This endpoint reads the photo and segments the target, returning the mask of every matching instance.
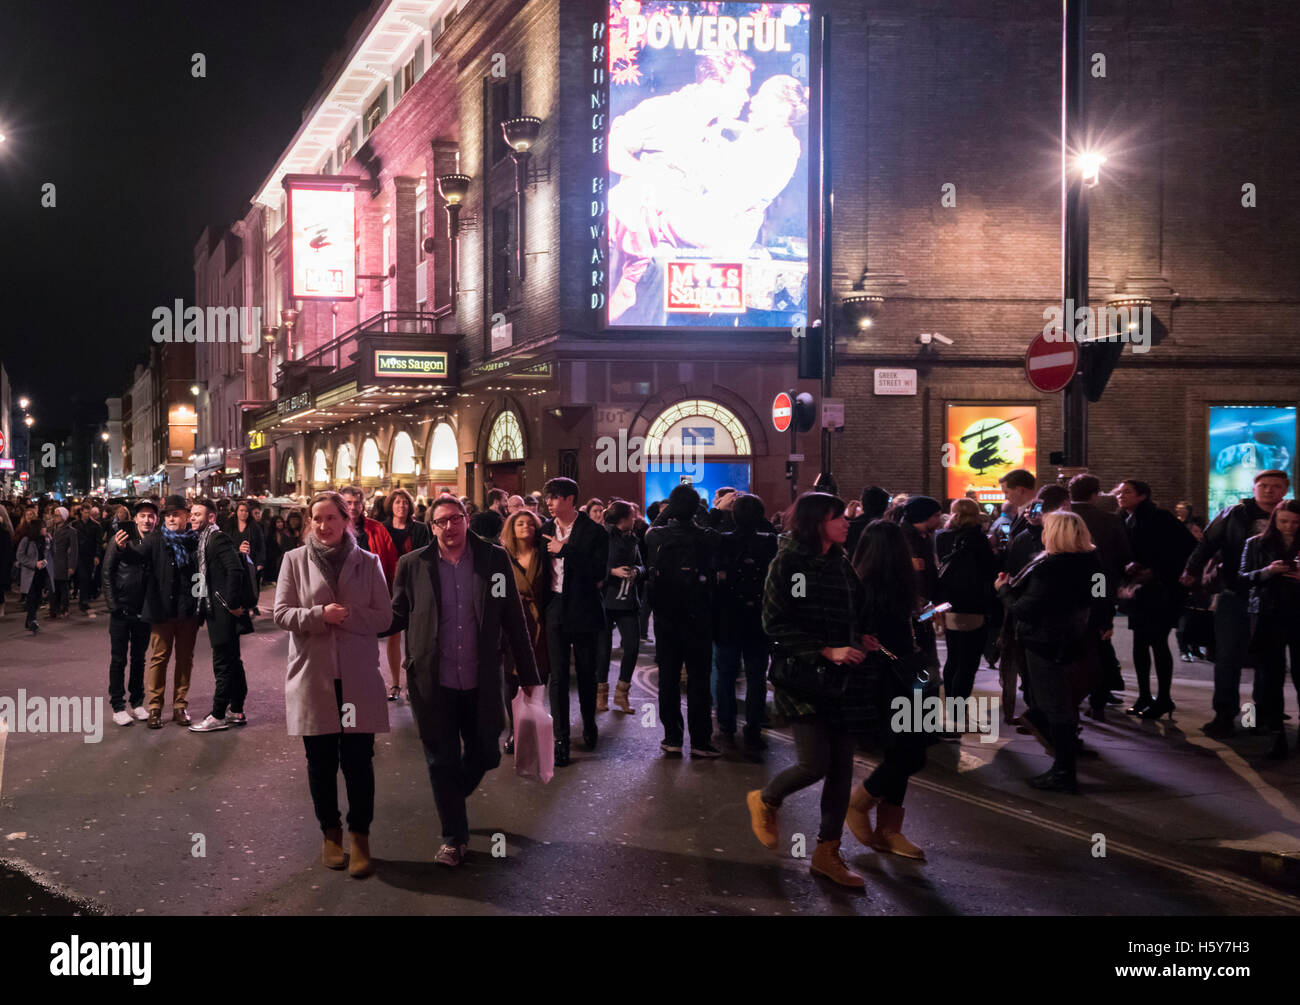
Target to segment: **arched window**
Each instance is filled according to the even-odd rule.
[[[524,459],[523,434],[517,417],[510,409],[501,413],[494,422],[488,439],[487,461],[491,463]]]
[[[455,433],[451,425],[445,421],[435,427],[431,440],[428,465],[430,471],[445,472],[457,472],[459,465],[457,444]]]
[[[344,443],[338,447],[335,463],[335,480],[341,485],[346,485],[353,480],[355,465],[355,448],[349,443]]]
[[[397,433],[394,439],[392,450],[391,469],[393,475],[416,474],[416,462],[413,445],[410,435],[402,431]]]
[[[367,438],[362,444],[361,454],[360,477],[365,478],[383,478],[383,473],[377,444],[373,438]]]
[[[328,459],[324,450],[318,448],[315,452],[313,462],[313,473],[312,480],[315,485],[323,485],[329,483]]]
[[[297,480],[297,476],[295,455],[292,452],[287,455],[284,467],[283,476],[283,482],[291,484],[295,484]]]
[[[672,405],[655,419],[646,435],[646,456],[657,456],[663,449],[673,453],[688,447],[704,456],[749,456],[752,452],[750,437],[738,417],[730,410],[716,402],[705,399],[690,399]]]

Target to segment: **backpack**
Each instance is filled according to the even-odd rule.
[[[747,615],[761,615],[764,589],[771,558],[767,535],[757,534],[738,539],[745,545],[728,556],[725,567],[726,579],[733,604],[737,611]]]
[[[711,614],[710,582],[707,569],[703,568],[701,549],[702,532],[691,526],[668,537],[657,549],[654,561],[648,571],[649,597],[653,610],[672,616],[694,619]]]

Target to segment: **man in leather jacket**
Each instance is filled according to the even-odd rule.
[[[109,673],[109,691],[114,723],[126,727],[136,720],[146,720],[149,716],[144,707],[144,670],[151,625],[141,617],[148,583],[149,568],[142,563],[125,561],[116,540],[110,540],[103,561],[103,595],[110,615],[109,628],[111,651]],[[138,541],[153,530],[158,520],[157,504],[147,499],[135,504],[134,524],[122,529],[131,539]],[[129,650],[130,673],[124,684]]]

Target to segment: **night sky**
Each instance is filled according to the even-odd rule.
[[[194,303],[193,249],[204,225],[227,226],[244,214],[247,203],[297,129],[329,55],[342,47],[349,24],[370,5],[364,0],[253,0],[120,2],[116,0],[8,0],[0,5],[0,131],[9,137],[0,147],[0,349],[15,395],[27,394],[42,425],[104,420],[104,398],[120,394],[151,345],[152,309],[178,298]],[[56,207],[41,208],[42,185],[56,185]],[[191,56],[205,54],[207,78],[193,78]]]

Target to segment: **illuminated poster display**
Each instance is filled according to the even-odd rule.
[[[1037,476],[1037,407],[1032,405],[961,405],[947,405],[947,432],[943,452],[947,475],[947,495],[949,499],[963,497],[973,489],[980,504],[991,502],[1001,503],[1004,497],[997,480],[1014,468],[1024,468]]]
[[[724,485],[749,493],[751,484],[750,463],[743,461],[700,461],[688,472],[669,470],[646,471],[645,479],[644,504],[646,508],[657,501],[666,500],[673,488],[680,484],[691,484],[703,499],[711,503],[715,492]]]
[[[356,297],[355,198],[352,186],[344,188],[286,181],[290,232],[292,299],[352,300]]]
[[[1209,409],[1208,442],[1208,512],[1212,517],[1223,508],[1252,495],[1254,476],[1261,470],[1279,469],[1287,472],[1294,487],[1296,478],[1297,408],[1293,406],[1259,405],[1212,405]]]
[[[811,15],[808,3],[609,1],[609,55],[608,176],[606,212],[609,326],[788,328],[807,323],[809,266],[809,139]]]

